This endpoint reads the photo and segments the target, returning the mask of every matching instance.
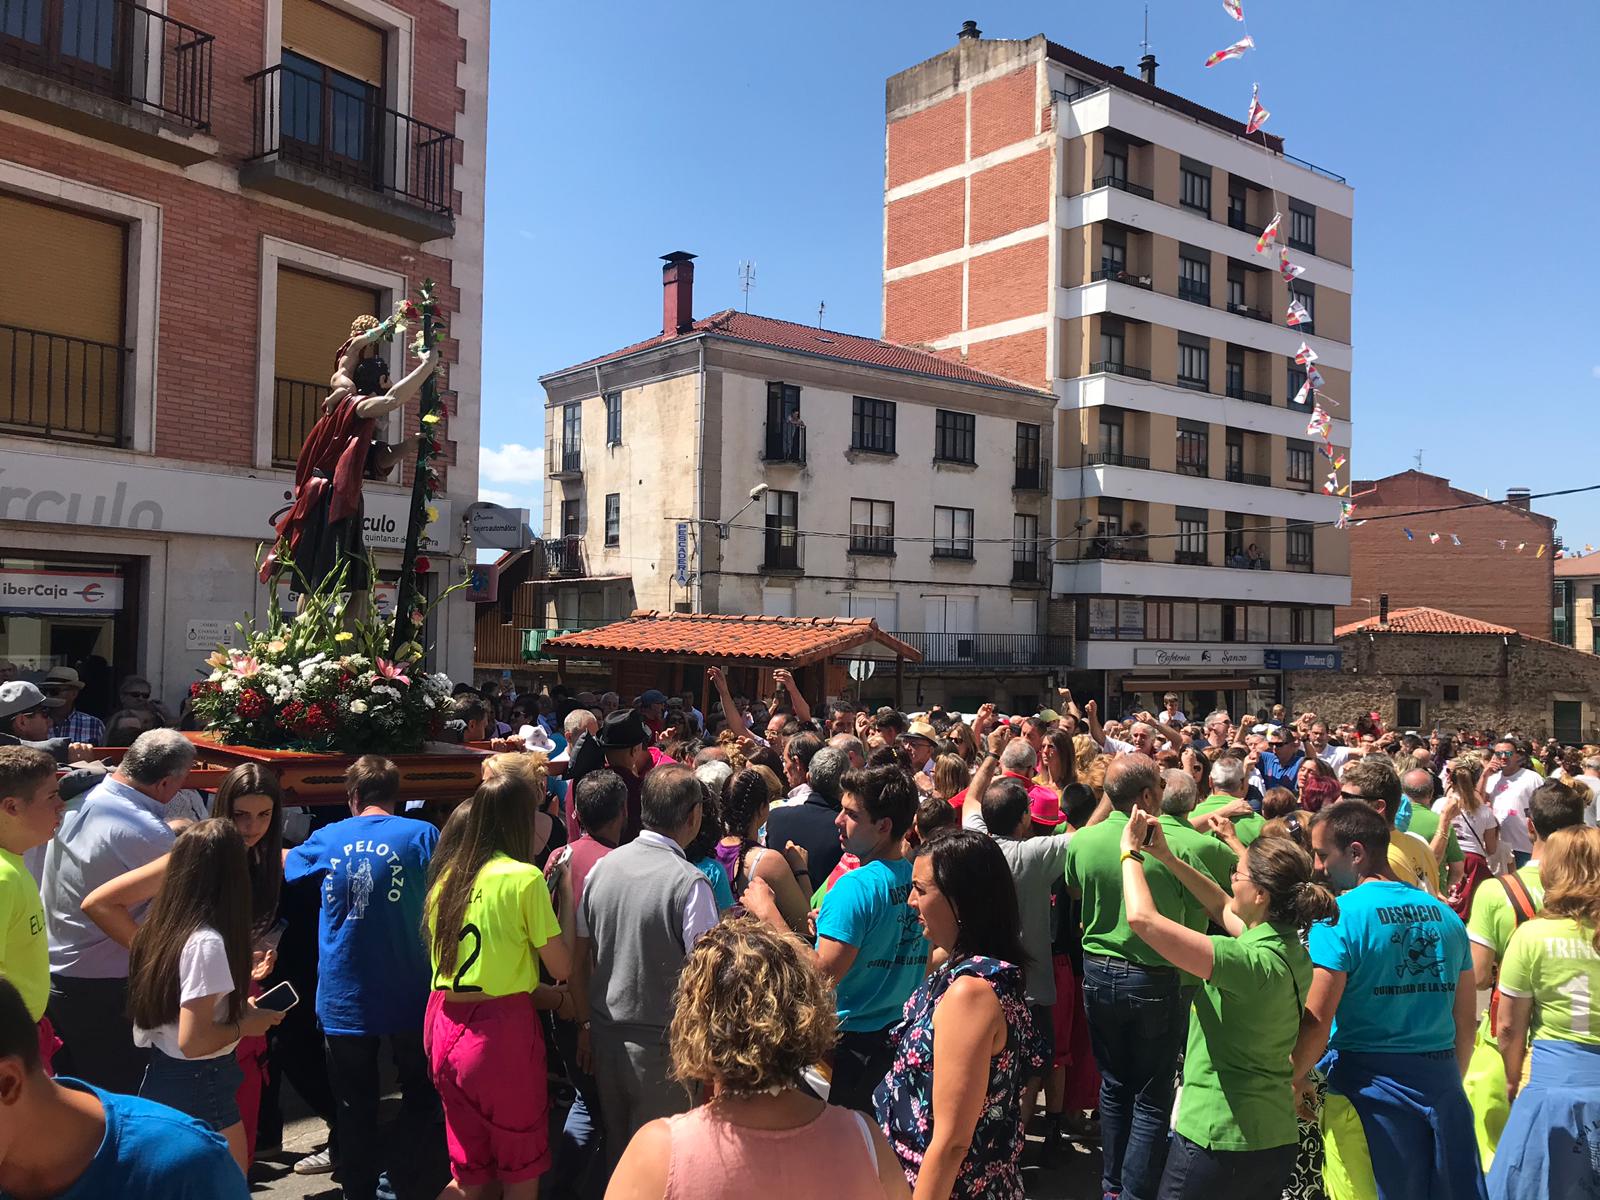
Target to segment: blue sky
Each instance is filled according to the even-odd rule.
[[[976,19],[987,37],[1047,36],[1102,61],[1136,68],[1145,6],[1135,0],[1078,3],[814,2],[807,5],[598,1],[576,5],[496,0],[492,27],[483,416],[483,495],[539,509],[543,373],[658,332],[661,314],[659,254],[680,248],[697,254],[696,316],[739,305],[738,262],[757,263],[751,311],[814,323],[824,301],[828,327],[872,335],[880,331],[884,79],[953,45],[962,19]],[[1355,474],[1378,476],[1415,465],[1479,493],[1523,485],[1537,492],[1599,483],[1584,413],[1600,399],[1600,341],[1593,333],[1591,272],[1600,260],[1594,48],[1600,44],[1600,6],[1584,0],[1533,3],[1244,0],[1256,51],[1206,71],[1203,58],[1240,35],[1218,0],[1150,0],[1150,37],[1163,86],[1228,113],[1244,114],[1255,81],[1290,152],[1348,177],[1355,189]],[[1600,493],[1541,502],[1570,547],[1600,541]]]

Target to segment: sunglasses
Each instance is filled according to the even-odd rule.
[[[1515,756],[1516,751],[1499,751],[1497,750],[1492,752],[1491,757],[1498,759],[1509,759]]]
[[[1277,741],[1269,741],[1268,745],[1272,748],[1282,748],[1286,743],[1281,740]]]

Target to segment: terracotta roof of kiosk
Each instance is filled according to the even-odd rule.
[[[737,662],[782,662],[804,666],[874,642],[915,663],[923,658],[918,650],[879,628],[875,620],[866,618],[808,618],[637,611],[625,620],[592,629],[570,632],[547,639],[541,649],[547,657],[589,656],[711,660]]]
[[[1518,633],[1515,629],[1428,607],[1412,607],[1391,611],[1386,625],[1376,616],[1336,628],[1335,637],[1357,632],[1375,632],[1407,634],[1511,635]]]

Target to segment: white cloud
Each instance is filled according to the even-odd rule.
[[[483,447],[480,453],[480,473],[482,477],[496,483],[526,485],[541,482],[544,475],[544,457],[542,449],[527,447],[517,443],[506,443],[498,449]]]
[[[1594,378],[1600,379],[1600,365],[1595,365],[1590,369]]]
[[[509,507],[518,507],[518,497],[511,492],[481,487],[478,492],[478,500]]]

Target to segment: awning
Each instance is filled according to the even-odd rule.
[[[1125,692],[1131,691],[1236,690],[1248,690],[1254,685],[1250,677],[1203,678],[1199,677],[1146,677],[1124,676],[1118,682],[1118,687]]]

